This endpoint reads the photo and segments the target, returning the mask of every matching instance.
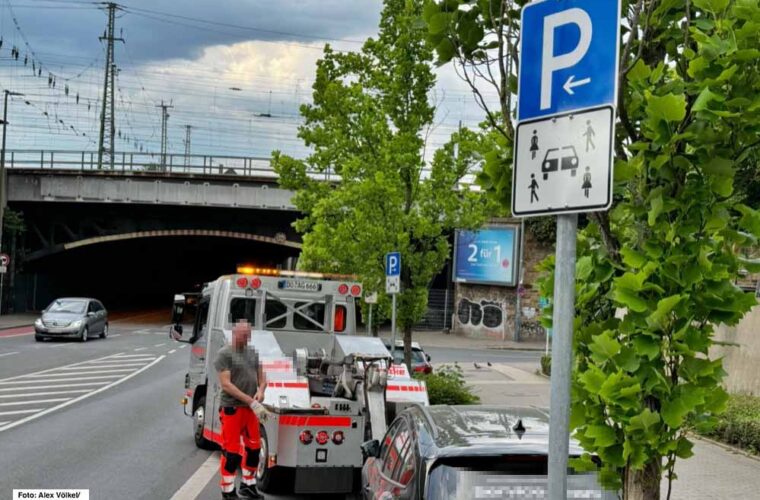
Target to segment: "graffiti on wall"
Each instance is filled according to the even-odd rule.
[[[472,301],[462,296],[457,306],[457,318],[461,324],[476,327],[482,326],[488,328],[497,328],[501,327],[504,321],[504,312],[501,303],[493,301],[483,300],[478,302]]]

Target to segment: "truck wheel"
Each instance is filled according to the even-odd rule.
[[[206,450],[212,450],[216,448],[215,443],[207,439],[203,436],[205,413],[205,396],[202,396],[199,401],[193,413],[194,439],[197,447]]]
[[[270,484],[274,471],[268,468],[268,461],[269,447],[266,433],[264,426],[260,425],[260,443],[259,464],[257,468],[256,475],[257,489],[262,492],[268,492],[270,489]]]

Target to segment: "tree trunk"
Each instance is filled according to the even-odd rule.
[[[410,325],[404,325],[404,362],[408,369],[410,374],[412,373],[411,358],[412,326]]]
[[[639,470],[626,469],[624,490],[624,500],[660,500],[660,472],[661,466],[659,459],[652,461],[645,465],[643,469]]]

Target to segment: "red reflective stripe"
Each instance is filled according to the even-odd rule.
[[[193,391],[189,389],[186,392],[186,396],[192,397],[193,395]]]
[[[272,361],[270,362],[264,362],[261,364],[265,367],[275,367],[279,366],[286,367],[290,367],[292,366],[292,362],[288,361]]]
[[[386,387],[387,391],[410,392],[426,392],[426,388],[423,386],[406,386],[390,385]]]
[[[191,350],[193,354],[200,355],[204,354],[205,352],[205,348],[203,347],[193,347]]]
[[[296,388],[308,388],[308,383],[304,382],[268,382],[268,387]]]
[[[308,416],[282,415],[279,421],[281,425],[302,427],[303,426],[339,427],[350,427],[352,422],[350,417],[326,416]]]
[[[216,443],[221,445],[222,443],[222,438],[220,433],[215,433],[209,430],[204,428],[203,433],[203,437]]]

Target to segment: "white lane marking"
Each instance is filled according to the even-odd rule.
[[[155,357],[149,353],[142,354],[131,354],[127,355],[127,354],[117,356],[113,356],[112,359],[116,361],[130,361],[137,360],[131,358],[143,359],[141,358],[155,359]],[[107,360],[110,361],[112,360]]]
[[[4,425],[10,422],[11,421],[2,421],[4,422],[0,422],[0,426]]]
[[[5,398],[33,397],[41,396],[62,394],[73,393],[84,393],[88,392],[93,389],[80,389],[76,390],[50,391],[20,394],[0,395],[0,399]]]
[[[62,367],[58,367],[52,368],[17,376],[0,379],[0,384],[10,380],[14,380],[32,375],[52,372],[63,368],[81,365],[87,363],[102,360],[111,357],[110,355],[91,360],[65,365]],[[122,353],[118,353],[114,355],[124,354]]]
[[[90,369],[94,370],[100,368],[109,369],[110,371],[111,368],[118,369],[140,366],[144,365],[146,363],[119,363],[114,365],[90,365],[74,366],[67,368],[61,368],[61,370],[83,370],[85,369],[90,370]]]
[[[110,337],[113,338],[121,336],[121,334],[110,334]]]
[[[55,348],[70,347],[75,344],[67,343],[69,344],[60,344],[52,345],[46,346],[50,348]]]
[[[8,356],[10,355],[17,354],[20,352],[6,352],[8,353],[4,353],[0,354],[0,357]]]
[[[72,398],[50,398],[50,399],[30,401],[20,401],[16,402],[0,403],[0,407],[15,406],[19,406],[33,404],[39,404],[66,401]]]
[[[29,409],[25,410],[16,410],[12,411],[0,412],[0,415],[14,415],[23,414],[34,413],[39,411],[42,409]],[[1,431],[5,428],[0,428]]]
[[[147,347],[140,347],[142,348],[137,348],[133,350],[135,351],[139,351],[147,349]]]
[[[213,453],[209,457],[178,491],[172,496],[170,500],[192,500],[196,499],[219,469],[219,457],[217,453]]]
[[[117,378],[122,375],[98,375],[93,377],[60,378],[46,379],[38,379],[15,381],[4,382],[0,382],[0,384],[4,385],[13,384],[21,384],[40,383],[72,381],[92,380],[113,378]],[[73,374],[66,374],[69,375],[75,375]]]
[[[117,374],[120,372],[128,372],[134,370],[134,368],[111,369],[103,370],[83,370],[87,367],[78,367],[80,371],[69,371],[53,374],[46,374],[30,376],[31,379],[34,380],[38,378],[51,377],[57,377],[62,376],[64,377],[78,375],[103,374]]]
[[[153,347],[160,347],[166,345],[166,343],[160,343],[158,344],[157,344]]]
[[[77,387],[99,385],[103,385],[108,383],[106,380],[101,382],[91,382],[71,384],[48,385],[42,386],[34,386],[33,388],[25,387],[0,388],[0,392],[16,391],[32,389],[36,390],[41,389],[61,388],[66,387]]]
[[[13,422],[4,426],[0,427],[0,432],[7,430],[50,413],[100,393],[118,385],[136,376],[161,361],[166,357],[162,355],[153,362],[127,376],[95,390],[91,392],[65,402],[35,414]]]
[[[173,349],[169,351],[169,354],[172,354],[176,352],[176,349]]]
[[[183,349],[187,347],[187,346],[188,345],[184,344],[178,347],[181,349]]]

